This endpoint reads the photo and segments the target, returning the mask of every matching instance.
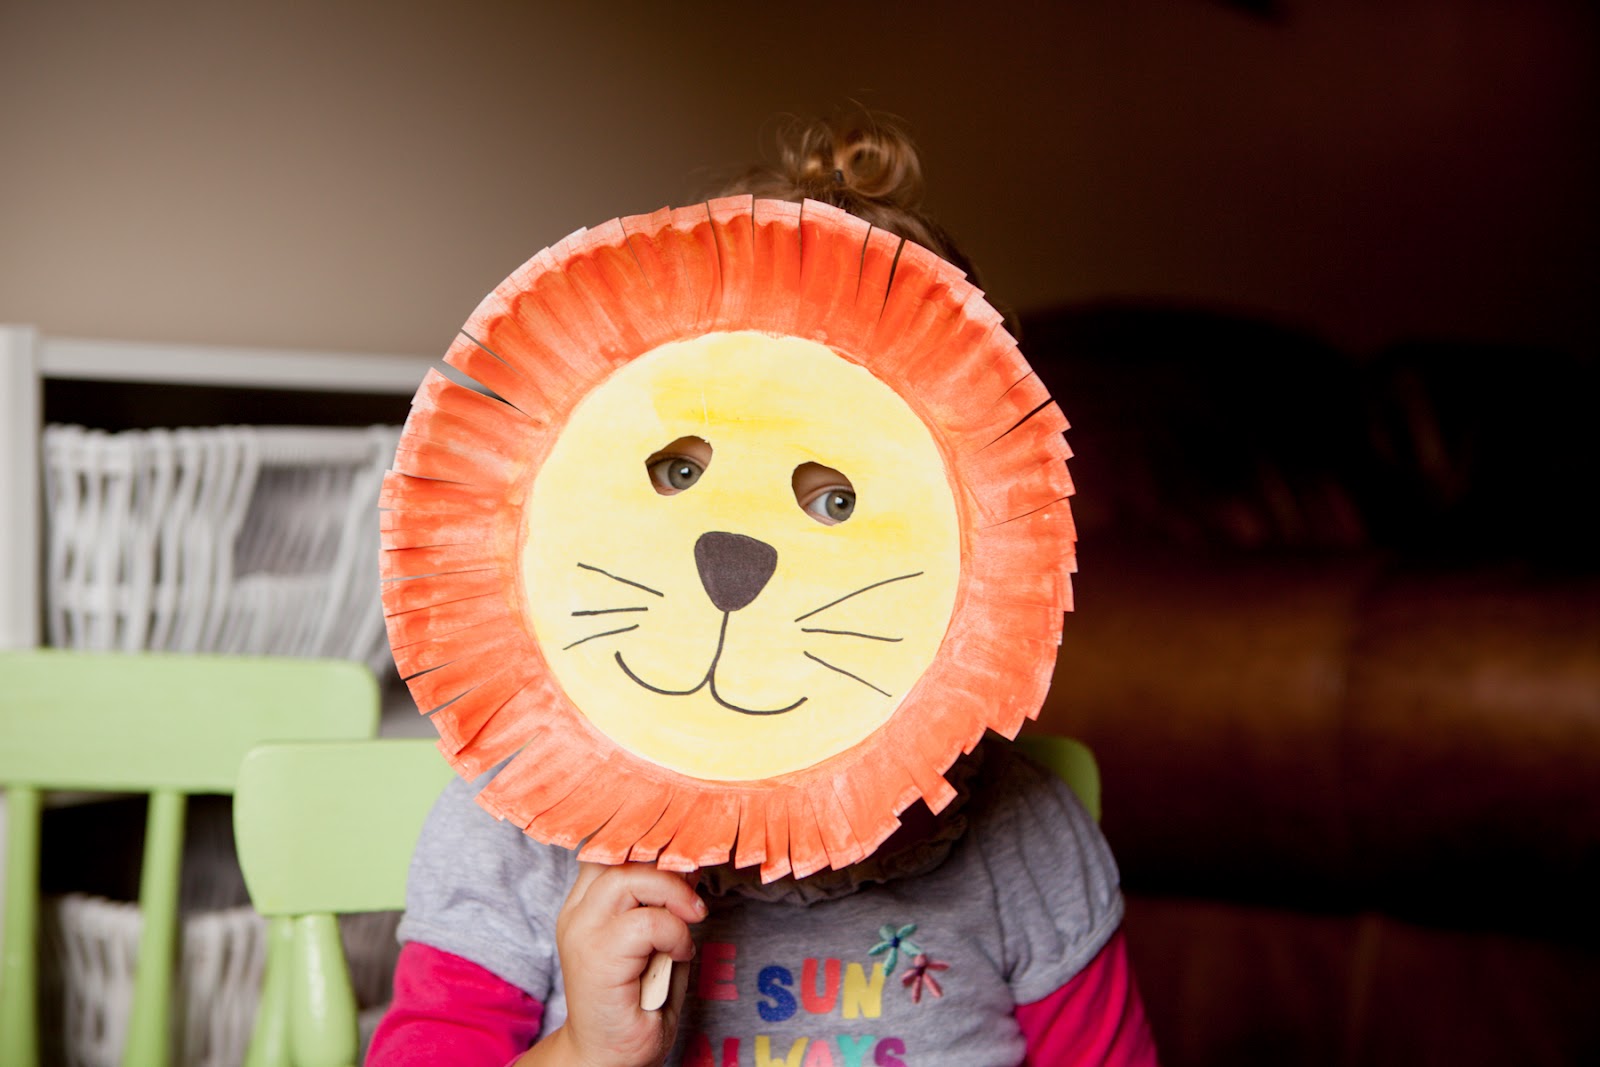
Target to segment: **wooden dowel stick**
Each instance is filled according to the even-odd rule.
[[[660,1009],[667,999],[670,988],[673,962],[671,956],[666,953],[658,952],[653,954],[641,979],[641,1009],[651,1011]]]

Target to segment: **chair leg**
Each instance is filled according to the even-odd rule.
[[[328,913],[294,917],[294,982],[291,997],[291,1041],[295,1067],[353,1067],[358,1052],[359,1036],[355,998],[335,916]]]
[[[141,930],[129,1027],[124,1049],[124,1064],[162,1067],[170,1062],[171,994],[174,982],[178,921],[178,897],[185,814],[185,795],[172,790],[157,790],[150,795],[140,893]]]
[[[243,1067],[290,1067],[290,1001],[294,970],[293,950],[294,928],[292,918],[280,916],[269,920],[267,957],[265,963],[255,1025],[244,1062]]]
[[[0,957],[0,1064],[35,1067],[38,1062],[37,1006],[37,938],[41,796],[39,790],[13,786],[6,791],[6,849],[4,919]]]

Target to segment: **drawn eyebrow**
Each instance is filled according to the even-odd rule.
[[[801,632],[860,637],[871,640],[895,643],[902,641],[902,637],[892,637],[876,635],[853,631],[818,628],[801,628]]]
[[[578,610],[570,613],[574,617],[592,616],[619,613],[639,612],[648,611],[648,607],[641,606],[615,608]]]
[[[633,625],[590,635],[563,647],[563,651],[570,649],[594,639],[598,638],[631,631],[639,628],[637,624]]]
[[[853,597],[881,586],[919,576],[925,572],[915,572],[908,574],[902,575],[879,581],[868,585],[838,598],[798,617],[792,621],[798,622],[815,615]]]
[[[887,697],[892,695],[859,676],[825,661],[809,652],[804,650],[803,655],[827,668],[850,678]]]
[[[598,573],[614,580],[663,598],[665,594],[660,591],[639,583],[619,576],[592,565],[578,562],[576,567]]]

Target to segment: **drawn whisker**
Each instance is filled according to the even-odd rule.
[[[827,668],[850,678],[887,697],[891,696],[891,694],[867,681],[861,677],[821,659],[808,651],[802,653],[808,658]]]
[[[574,617],[592,616],[619,613],[641,612],[648,611],[648,607],[640,606],[600,609],[577,610],[570,613]]]
[[[595,566],[579,562],[577,566],[582,569],[594,572],[629,586],[646,592],[659,597],[666,596],[662,592],[642,584],[609,572]]]
[[[896,582],[920,576],[925,572],[915,572],[908,574],[902,575],[886,579],[873,583],[842,596],[796,618],[793,622],[799,622],[837,605],[851,598],[879,587]]]
[[[857,637],[877,641],[895,643],[902,641],[902,637],[891,637],[844,630],[817,628],[801,628],[801,632]]]
[[[590,635],[563,647],[563,651],[568,650],[582,644],[595,639],[631,631],[639,628],[638,624],[597,633]]]

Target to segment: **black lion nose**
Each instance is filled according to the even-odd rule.
[[[736,611],[748,605],[756,598],[775,572],[778,550],[765,542],[743,535],[725,532],[706,532],[699,537],[694,548],[695,559],[702,584],[713,604],[723,612]]]

